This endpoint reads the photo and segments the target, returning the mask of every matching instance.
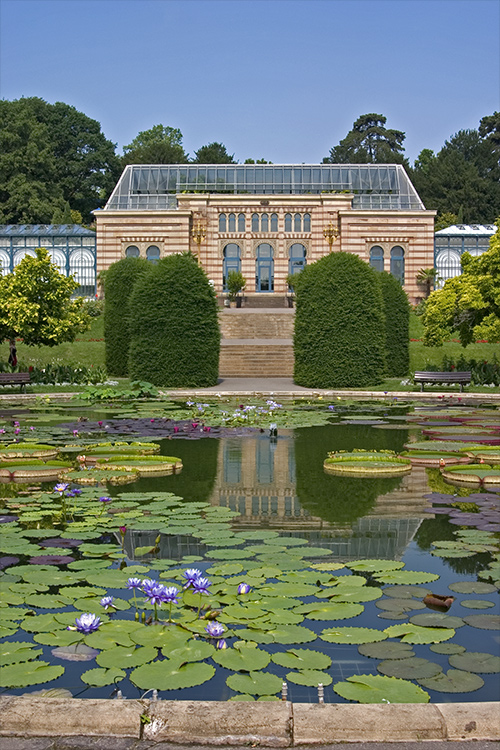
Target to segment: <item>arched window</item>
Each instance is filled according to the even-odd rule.
[[[391,274],[397,278],[401,285],[405,284],[404,283],[405,266],[404,259],[404,252],[403,248],[399,246],[394,246],[391,250],[390,270]]]
[[[373,246],[370,250],[370,260],[369,265],[379,271],[384,271],[384,252],[382,247],[378,246]]]
[[[238,232],[245,232],[246,228],[245,214],[241,213],[238,216]]]
[[[157,264],[159,260],[160,256],[160,251],[158,247],[153,245],[152,245],[147,248],[146,255],[147,260],[154,264]]]
[[[125,252],[125,256],[128,257],[139,257],[140,253],[139,249],[137,246],[131,245],[126,248]]]
[[[223,287],[224,291],[227,291],[227,277],[230,271],[241,271],[241,248],[236,243],[229,243],[224,247],[223,254]]]
[[[226,214],[222,212],[219,216],[219,232],[222,233],[227,231],[226,226],[227,226],[226,221]]]
[[[311,230],[311,217],[309,213],[305,213],[303,219],[303,231],[306,232],[310,232]]]
[[[73,293],[84,296],[93,296],[95,292],[95,257],[92,252],[83,248],[73,250],[70,256],[69,267],[69,272],[79,284],[79,288]]]
[[[302,223],[301,216],[298,212],[294,216],[294,232],[301,232],[302,230]]]
[[[0,248],[0,275],[6,275],[11,272],[10,263],[10,257],[8,251]]]
[[[228,219],[228,231],[231,232],[235,232],[236,230],[236,217],[234,213],[230,213]]]
[[[268,232],[269,230],[269,218],[267,213],[263,213],[261,216],[261,232]]]
[[[30,249],[26,249],[22,248],[24,249],[17,250],[14,255],[13,264],[15,268],[18,264],[22,261],[24,257],[29,256],[35,258],[36,254],[34,250]]]
[[[272,213],[274,214],[271,214],[271,232],[278,232],[278,216],[276,213]]]
[[[291,275],[296,273],[300,273],[306,265],[306,250],[305,246],[300,243],[294,243],[289,250],[289,274]]]
[[[286,213],[288,214],[285,214],[285,232],[291,232],[292,230],[292,216],[290,213]]]
[[[251,230],[253,232],[258,232],[259,230],[259,215],[255,212],[253,215],[252,213]]]
[[[273,249],[271,245],[267,243],[262,243],[257,247],[256,254],[256,292],[274,292],[274,272]]]

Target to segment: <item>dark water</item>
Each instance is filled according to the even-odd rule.
[[[449,593],[448,585],[456,581],[474,580],[491,558],[485,553],[466,558],[443,559],[429,554],[431,541],[452,539],[457,527],[450,524],[447,516],[426,514],[430,502],[424,497],[433,489],[443,490],[439,472],[416,466],[403,478],[367,479],[331,476],[323,471],[322,465],[328,451],[356,448],[402,450],[411,435],[419,435],[419,429],[379,429],[373,425],[333,425],[280,431],[276,442],[264,434],[241,438],[171,439],[161,441],[161,454],[181,457],[184,468],[180,474],[157,478],[141,479],[133,484],[111,489],[110,494],[133,492],[170,491],[189,501],[202,501],[231,508],[239,513],[233,524],[235,529],[267,529],[307,538],[312,545],[327,548],[332,556],[318,559],[346,562],[362,558],[380,558],[404,561],[406,569],[438,573],[439,581],[425,585],[436,593]],[[337,645],[318,640],[299,647],[324,651],[332,657],[333,665],[329,672],[335,682],[354,674],[377,673],[378,660],[361,656],[356,646]],[[204,685],[179,691],[165,691],[159,696],[165,699],[225,700],[235,694],[224,683],[231,670],[218,668],[215,677]],[[457,629],[453,641],[469,650],[500,655],[500,637],[496,631],[481,630],[466,625]],[[499,674],[482,675],[485,685],[476,692],[449,694],[428,690],[432,702],[497,700],[500,696]],[[112,688],[85,688],[77,676],[96,665],[92,662],[69,664],[65,662],[66,674],[56,682],[83,697],[110,697]],[[206,550],[195,538],[162,536],[159,557],[180,560],[187,555],[203,556]],[[339,624],[382,629],[401,621],[380,619],[381,610],[372,602],[366,602],[363,614]],[[155,533],[133,531],[127,534],[126,549],[129,560],[133,560],[133,550],[154,540]],[[293,702],[317,701],[317,690],[288,683],[288,696]],[[448,672],[448,657],[431,651],[429,645],[414,645],[415,655],[439,664]],[[470,599],[471,595],[455,594],[456,599],[449,613],[463,617],[477,612],[460,606],[461,599]],[[126,698],[138,698],[143,692],[124,680],[120,685]],[[302,623],[319,634],[330,622],[306,620]],[[499,613],[499,594],[479,595],[495,604],[486,612]],[[329,687],[325,688],[326,702],[346,702]],[[271,663],[266,669],[282,677],[286,670]],[[195,563],[201,570],[212,565],[212,561]],[[283,650],[283,646],[260,646],[270,651]],[[50,648],[44,647],[44,659],[50,657]],[[109,591],[116,596],[127,596],[123,591]]]

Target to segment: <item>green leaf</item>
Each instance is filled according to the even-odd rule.
[[[394,660],[396,659],[388,659],[379,663],[377,667],[378,671],[385,675],[395,677],[406,679],[416,679],[420,678],[433,677],[443,670],[441,666],[422,658],[412,657]]]
[[[383,642],[362,644],[358,646],[358,650],[361,655],[377,659],[405,659],[414,656],[414,653],[410,644],[399,642],[385,641]]]
[[[277,664],[288,669],[304,670],[318,670],[327,669],[331,666],[332,660],[328,655],[318,651],[306,649],[290,649],[285,652],[280,652],[272,654],[272,661]]]
[[[448,640],[455,635],[455,629],[423,627],[409,623],[407,624],[400,624],[391,626],[385,629],[385,631],[389,637],[397,637],[402,636],[402,642],[417,644],[423,644],[436,643]]]
[[[101,687],[114,684],[126,677],[126,672],[117,668],[103,669],[105,668],[94,668],[83,673],[80,678],[85,683],[94,687]]]
[[[100,666],[108,668],[127,668],[139,666],[152,661],[157,657],[158,653],[155,648],[146,646],[142,647],[130,647],[116,646],[100,653],[95,660]]]
[[[3,667],[0,671],[0,687],[16,688],[25,687],[54,680],[61,676],[65,671],[63,666],[56,665],[51,667],[48,662],[39,661],[18,663]]]
[[[460,670],[451,669],[446,673],[442,672],[433,677],[420,679],[416,679],[423,687],[440,692],[449,693],[457,693],[472,692],[481,688],[484,684],[484,680],[478,675],[468,672]]]
[[[251,672],[248,674],[237,674],[231,675],[227,678],[226,683],[230,688],[241,693],[253,695],[272,695],[281,691],[282,685],[282,679],[273,674],[265,672]]]
[[[203,684],[212,678],[215,673],[215,668],[211,665],[201,662],[193,662],[180,665],[177,661],[167,659],[143,665],[132,671],[130,675],[131,682],[141,689],[174,690]]]
[[[356,675],[347,678],[347,681],[336,683],[333,687],[334,691],[347,700],[352,700],[362,703],[428,703],[430,699],[429,695],[419,687],[408,681],[391,677],[375,675]]]
[[[322,631],[320,638],[325,641],[333,643],[346,644],[358,644],[371,643],[384,640],[388,637],[386,632],[374,629],[359,627],[342,627],[338,628],[329,628]]]
[[[218,650],[212,655],[212,659],[217,663],[226,668],[236,671],[240,671],[253,672],[257,670],[265,668],[270,662],[270,655],[265,651],[245,644],[245,646],[240,648],[229,648],[225,650]]]
[[[326,686],[330,685],[332,682],[332,677],[328,674],[324,672],[315,670],[303,670],[299,672],[288,672],[286,675],[286,680],[292,683],[300,685],[315,687],[320,683]]]
[[[490,654],[481,652],[466,652],[458,654],[449,655],[449,662],[452,667],[469,672],[491,674],[500,672],[500,656]]]

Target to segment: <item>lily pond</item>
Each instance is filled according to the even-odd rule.
[[[315,401],[246,400],[242,403],[218,398],[208,404],[159,400],[91,405],[77,401],[62,405],[40,397],[32,405],[0,404],[0,687],[3,693],[94,698],[155,696],[172,700],[275,700],[380,703],[491,701],[500,698],[500,409],[454,399],[454,403]]]

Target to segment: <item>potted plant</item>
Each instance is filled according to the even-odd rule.
[[[233,270],[228,273],[226,281],[226,285],[228,294],[228,298],[230,302],[236,302],[236,307],[241,307],[241,299],[242,301],[241,293],[245,288],[246,284],[246,280],[240,271],[235,271]]]

